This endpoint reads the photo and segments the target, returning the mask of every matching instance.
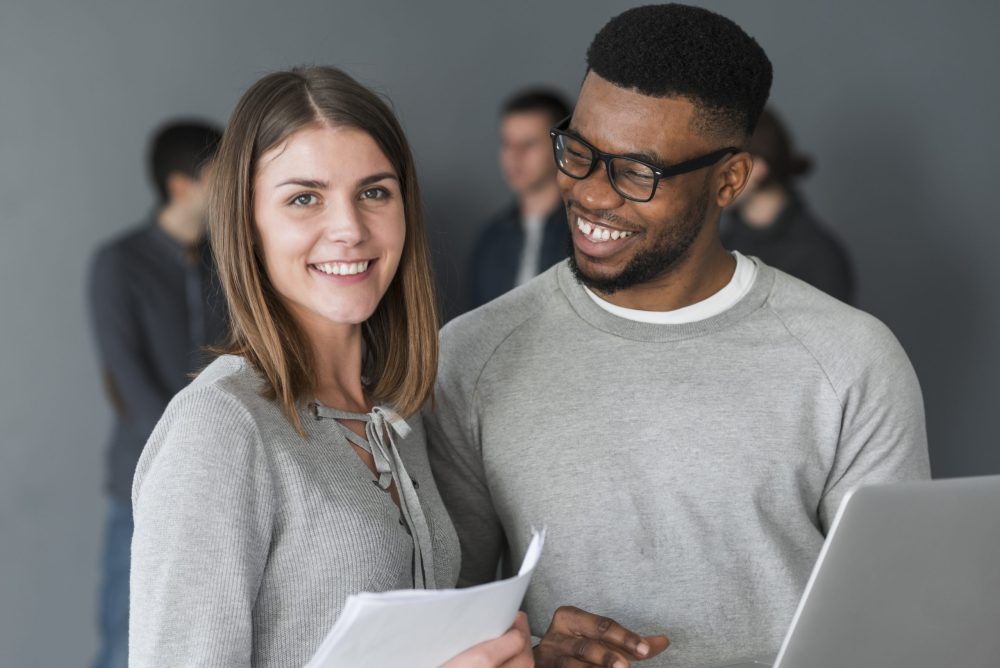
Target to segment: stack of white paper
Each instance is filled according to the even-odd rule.
[[[404,590],[379,593],[363,593],[349,597],[339,618],[306,668],[343,668],[361,666],[384,668],[435,668],[473,645],[502,635],[511,625],[523,598],[543,548],[545,531],[534,533],[517,576],[504,580],[464,589],[436,590]]]

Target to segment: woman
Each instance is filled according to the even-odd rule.
[[[310,659],[352,593],[412,587],[447,587],[455,584],[459,566],[458,540],[431,477],[418,410],[431,396],[437,361],[437,317],[413,160],[398,122],[382,100],[338,69],[319,67],[270,74],[254,84],[237,104],[215,161],[209,227],[233,327],[225,352],[171,403],[150,439],[138,466],[133,489],[135,524],[131,584],[130,665],[301,666]],[[505,636],[467,651],[447,665],[532,666],[525,622],[521,617]]]
[[[796,152],[787,128],[773,110],[764,109],[748,147],[754,158],[754,165],[746,186],[733,207],[726,210],[722,221],[721,238],[726,248],[761,258],[767,264],[792,275],[847,303],[853,303],[855,283],[850,257],[841,243],[813,213],[795,184],[798,179],[807,175],[812,167],[811,159]]]

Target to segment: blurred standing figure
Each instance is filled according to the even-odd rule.
[[[172,396],[188,383],[189,375],[208,362],[201,352],[204,347],[221,343],[227,332],[225,308],[204,233],[207,196],[206,162],[214,156],[221,138],[220,130],[202,123],[176,122],[162,126],[151,140],[148,168],[159,199],[155,210],[146,221],[100,247],[91,266],[89,293],[91,315],[106,387],[117,416],[108,451],[106,487],[111,497],[103,560],[99,620],[101,645],[95,668],[127,666],[130,545],[133,531],[131,488],[136,464],[144,445]]]
[[[569,114],[568,105],[558,93],[542,89],[528,89],[515,94],[503,105],[500,121],[500,165],[504,179],[516,199],[490,220],[475,246],[470,274],[472,286],[472,308],[477,307],[526,282],[549,267],[566,258],[569,250],[569,236],[564,210],[556,182],[556,169],[552,159],[549,129]]]
[[[754,158],[754,166],[745,190],[733,206],[724,213],[720,236],[727,249],[758,257],[769,265],[792,275],[847,303],[853,303],[855,284],[850,260],[843,246],[814,216],[794,186],[795,179],[811,172],[812,160],[794,151],[789,133],[773,110],[765,109],[748,147]]]

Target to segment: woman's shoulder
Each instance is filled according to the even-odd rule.
[[[247,360],[241,356],[225,354],[218,357],[197,375],[191,383],[177,394],[168,407],[163,417],[179,411],[189,415],[193,407],[215,408],[225,412],[245,412],[245,418],[252,421],[275,419],[280,413],[277,403],[265,396],[266,383],[263,375]]]
[[[247,361],[237,356],[225,355],[216,359],[172,399],[149,439],[140,458],[133,483],[133,495],[135,499],[143,480],[153,468],[212,469],[267,459],[267,454],[263,451],[261,434],[264,423],[283,418],[276,404],[262,396],[262,377]]]

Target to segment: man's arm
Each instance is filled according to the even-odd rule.
[[[878,352],[864,370],[859,380],[847,389],[844,402],[844,418],[836,456],[820,502],[819,519],[824,533],[828,531],[845,494],[858,485],[925,479],[930,477],[929,462],[923,400],[915,371],[899,343],[887,328],[880,326],[878,331],[872,333],[871,342],[878,347]]]
[[[121,260],[113,248],[107,247],[98,252],[92,264],[89,285],[89,298],[93,327],[102,364],[123,411],[139,424],[145,433],[151,433],[172,395],[154,375],[146,356],[144,335],[139,324]]]
[[[471,404],[474,387],[462,374],[461,362],[442,345],[441,363],[435,395],[436,406],[425,410],[429,460],[441,495],[454,524],[460,540],[462,559],[459,586],[468,586],[493,581],[506,541],[501,522],[495,510],[486,480],[478,434],[478,423],[473,424],[474,417]]]

